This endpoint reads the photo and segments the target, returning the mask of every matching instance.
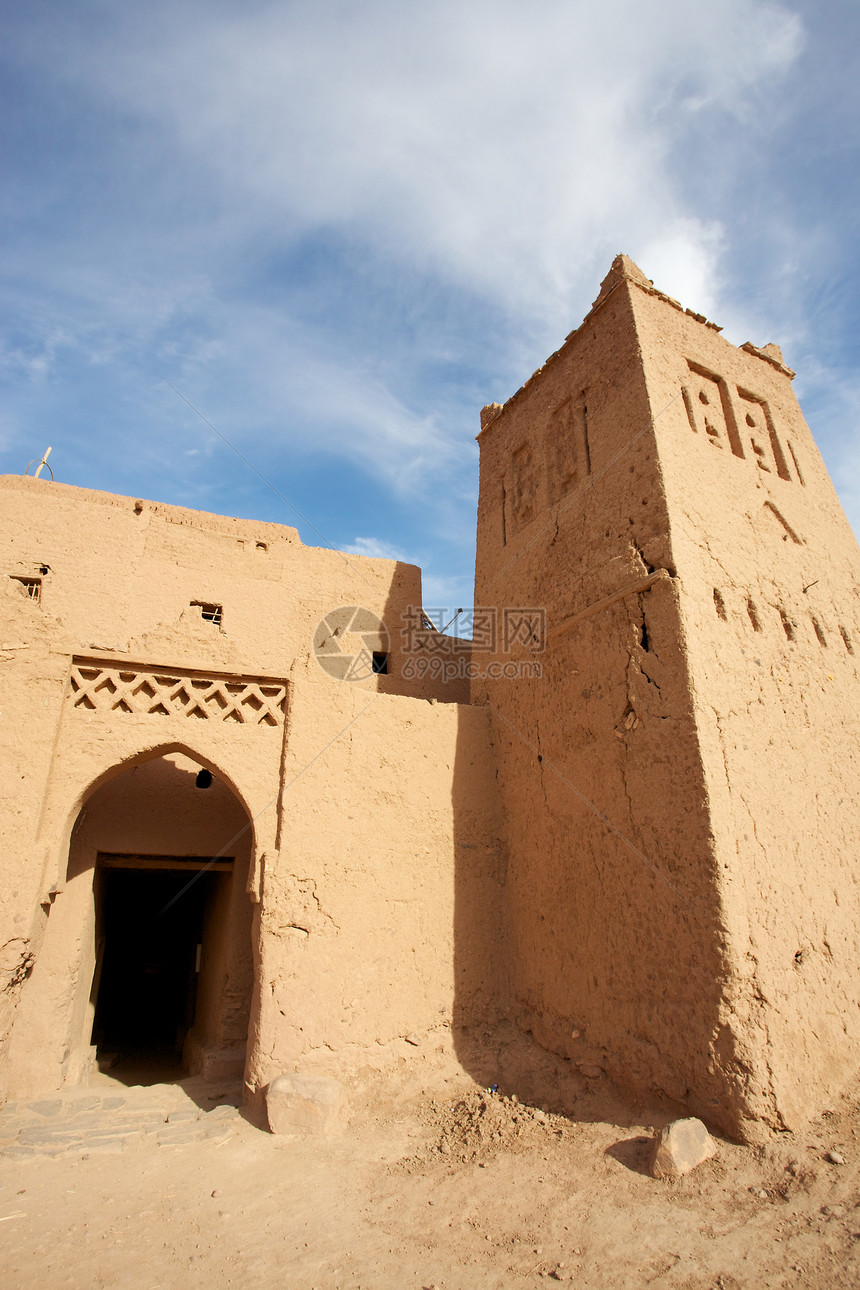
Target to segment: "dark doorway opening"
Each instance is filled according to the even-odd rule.
[[[207,910],[213,900],[220,873],[204,872],[199,864],[164,859],[150,861],[147,867],[130,867],[127,862],[113,868],[109,859],[99,869],[97,887],[97,964],[94,982],[95,1010],[92,1043],[96,1045],[99,1065],[129,1083],[147,1083],[178,1078],[184,1073],[183,1044],[194,1022]]]

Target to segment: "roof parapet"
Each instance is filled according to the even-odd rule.
[[[592,305],[592,309],[596,308],[620,283],[624,278],[647,290],[654,287],[653,281],[648,279],[643,272],[630,257],[620,252],[614,259],[609,271],[601,284],[599,292]]]
[[[796,372],[785,364],[780,347],[773,342],[761,347],[757,347],[751,342],[746,342],[738,348],[767,362],[785,374],[791,379],[795,378]]]
[[[493,403],[485,405],[480,414],[481,433],[491,425],[499,416],[552,361],[565,349],[567,345],[587,324],[597,309],[601,307],[624,280],[629,281],[646,293],[656,297],[718,334],[723,327],[711,321],[704,315],[683,306],[679,301],[660,291],[628,255],[620,252],[614,259],[589,312],[578,326],[568,334],[560,348],[548,357],[503,404]],[[779,345],[771,342],[761,348],[748,341],[739,348],[763,360],[792,379],[797,374],[785,364]]]

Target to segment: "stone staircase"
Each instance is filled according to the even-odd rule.
[[[253,1131],[236,1104],[242,1090],[231,1089],[228,1093],[189,1092],[187,1085],[161,1085],[123,1088],[122,1093],[79,1088],[30,1102],[8,1103],[0,1111],[0,1157],[18,1159],[120,1153],[148,1146],[177,1147],[204,1140],[220,1146],[238,1132]]]

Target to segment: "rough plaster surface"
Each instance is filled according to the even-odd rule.
[[[779,348],[728,345],[714,326],[657,291],[629,259],[618,256],[587,319],[512,399],[483,409],[475,604],[530,627],[475,644],[484,679],[414,679],[400,629],[421,604],[418,569],[302,546],[293,530],[19,478],[0,480],[0,708],[2,712],[0,1087],[24,1096],[88,1079],[100,853],[213,855],[241,830],[206,938],[197,1017],[185,1049],[190,1068],[215,1077],[243,1061],[247,1097],[259,1101],[272,1079],[293,1072],[343,1079],[431,1043],[471,1061],[469,1039],[507,1015],[591,1082],[606,1076],[639,1098],[658,1096],[742,1138],[800,1124],[848,1077],[858,1060],[858,897],[856,876],[860,555],[794,397]],[[353,684],[334,681],[314,659],[313,642],[331,638],[330,611],[360,604],[387,624],[390,671]],[[456,643],[421,630],[411,647],[453,661],[464,657]],[[191,784],[196,766],[212,771],[219,788],[204,819]],[[517,674],[489,677],[486,664],[498,662]]]
[[[256,1089],[278,1074],[297,1067],[341,1074],[354,1065],[382,1063],[413,1032],[424,1042],[450,1039],[451,1027],[495,1018],[500,1008],[504,950],[501,933],[502,864],[487,711],[365,694],[346,687],[295,686],[285,776],[292,783],[284,810],[284,862],[264,871],[260,945],[260,1038],[247,1077]],[[327,738],[346,730],[317,762],[311,760]]]
[[[322,1051],[334,1065],[391,1060],[399,1037],[415,1029],[450,1028],[461,999],[454,997],[455,902],[461,887],[497,871],[498,838],[486,715],[459,705],[468,683],[404,677],[401,624],[420,604],[420,572],[412,567],[302,547],[292,529],[213,516],[26,479],[3,480],[0,658],[3,783],[0,1035],[3,1086],[21,1096],[88,1078],[95,955],[94,882],[98,852],[215,856],[242,827],[229,886],[203,950],[217,965],[201,976],[197,1022],[186,1047],[189,1064],[216,1077],[247,1053],[249,1092],[257,1092],[257,1072]],[[330,611],[358,603],[385,621],[389,633],[390,671],[350,685],[330,679],[313,657],[314,629]],[[216,777],[216,793],[196,800],[192,773],[202,765]],[[463,652],[456,643],[433,633],[434,650]],[[481,792],[477,808],[466,805],[470,775]],[[184,788],[161,768],[185,765]],[[459,974],[467,994],[480,995],[467,970]],[[207,605],[221,606],[220,624],[203,617]],[[320,970],[337,973],[337,984],[320,985]],[[206,800],[208,814],[194,822],[194,803]],[[42,580],[38,599],[28,594],[31,579]],[[340,793],[334,783],[342,773],[352,778]],[[463,789],[451,789],[455,771],[463,773]],[[497,920],[487,962],[499,945]]]
[[[860,740],[860,560],[855,540],[792,391],[790,373],[773,352],[737,349],[696,319],[673,308],[651,291],[630,290],[652,407],[665,410],[654,426],[672,524],[672,545],[682,586],[681,611],[690,669],[729,957],[726,993],[717,1044],[734,1046],[751,1115],[778,1128],[795,1127],[856,1069],[860,1031],[858,1004],[858,868]],[[680,388],[683,398],[667,406]]]
[[[493,715],[509,850],[508,919],[512,943],[512,989],[521,1025],[588,1071],[604,1070],[637,1095],[660,1091],[733,1133],[747,1136],[797,1123],[816,1109],[827,1087],[844,1082],[858,1058],[858,900],[856,879],[858,707],[858,549],[790,389],[790,376],[776,347],[735,349],[708,323],[660,294],[626,257],[617,258],[586,321],[505,406],[491,405],[483,414],[476,601],[482,605],[543,606],[548,617],[542,681],[477,686]]]

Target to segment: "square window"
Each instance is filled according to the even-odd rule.
[[[223,606],[213,603],[192,601],[190,606],[199,608],[203,619],[218,625],[222,623]]]
[[[39,602],[41,599],[41,594],[42,582],[41,578],[29,577],[10,575],[13,579],[25,587],[29,599]]]

